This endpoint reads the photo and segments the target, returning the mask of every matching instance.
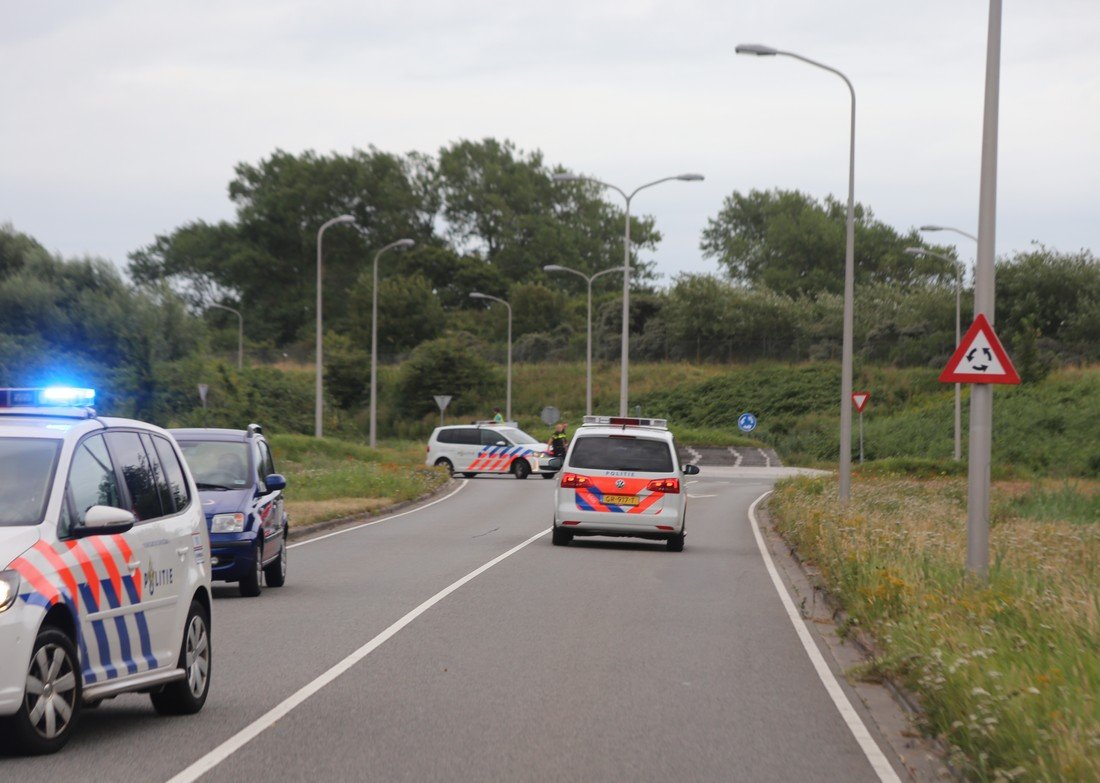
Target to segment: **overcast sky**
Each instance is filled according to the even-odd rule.
[[[760,42],[825,62],[849,75],[857,94],[856,198],[897,229],[935,222],[976,232],[988,3],[980,0],[926,0],[917,4],[871,0],[560,0],[556,2],[421,0],[312,0],[193,0],[175,4],[132,0],[34,0],[0,5],[0,223],[9,222],[65,256],[96,255],[124,265],[128,253],[186,221],[232,218],[226,188],[238,161],[255,162],[276,150],[349,153],[353,148],[432,152],[457,139],[508,138],[525,150],[541,149],[548,161],[629,188],[664,176],[699,171],[705,183],[670,182],[639,194],[633,211],[654,216],[665,238],[653,257],[666,280],[681,271],[717,271],[698,249],[700,231],[731,191],[780,187],[843,197],[847,187],[848,94],[839,78],[791,59],[734,56],[737,42]],[[1100,249],[1100,6],[1094,0],[1004,3],[997,253],[1023,249],[1035,240],[1061,250]],[[960,256],[973,258],[974,248],[961,239]]]

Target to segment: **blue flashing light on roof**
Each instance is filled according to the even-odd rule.
[[[39,400],[39,405],[54,405],[75,407],[82,406],[93,406],[95,399],[95,390],[86,388],[66,387],[57,386],[44,388],[40,391]]]
[[[45,415],[84,418],[95,415],[93,408],[95,397],[95,390],[85,388],[53,386],[42,388],[0,388],[0,409],[14,415]]]

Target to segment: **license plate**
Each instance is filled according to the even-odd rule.
[[[636,506],[639,502],[639,497],[636,495],[604,495],[603,500],[604,504],[610,504],[624,506]]]

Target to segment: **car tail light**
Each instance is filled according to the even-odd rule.
[[[664,479],[656,479],[649,482],[647,489],[652,492],[658,492],[670,494],[678,494],[680,491],[680,483],[678,478],[666,478]]]
[[[562,478],[560,486],[563,488],[581,488],[590,486],[591,482],[588,477],[571,473],[565,473]]]

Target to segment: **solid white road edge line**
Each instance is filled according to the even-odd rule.
[[[370,526],[411,514],[415,513],[451,498],[460,491],[468,484],[470,480],[463,480],[458,487],[446,495],[431,502],[406,511],[381,518],[326,534],[288,545],[287,549],[295,548],[313,543]]]
[[[901,783],[900,779],[852,705],[821,654],[780,577],[761,534],[755,512],[758,504],[771,494],[770,490],[757,498],[749,508],[749,516],[754,536],[773,584],[779,595],[788,616],[817,674],[839,712],[882,783]]]
[[[171,778],[167,783],[191,783],[215,767],[290,712],[351,668],[433,606],[464,585],[494,566],[550,532],[551,528],[547,528],[481,566],[439,592],[421,604],[348,656],[237,733]]]

